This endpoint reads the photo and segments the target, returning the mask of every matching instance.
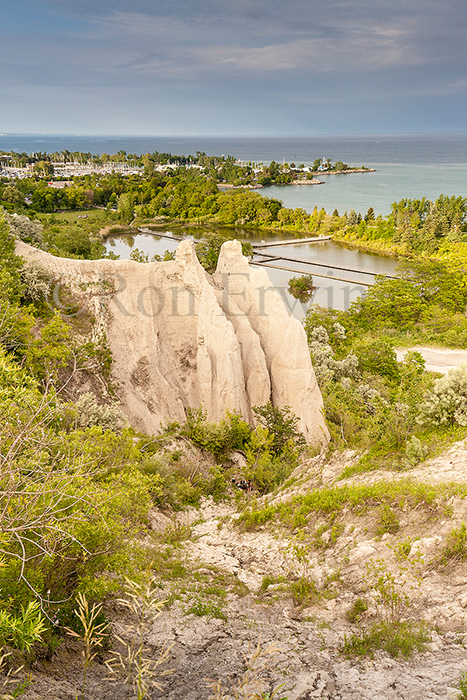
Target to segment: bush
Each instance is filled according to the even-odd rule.
[[[450,370],[448,374],[435,381],[433,388],[426,396],[419,413],[417,417],[417,422],[422,425],[444,425],[457,423],[462,426],[467,426],[467,368],[464,364]]]
[[[251,428],[238,414],[227,412],[224,420],[217,424],[208,422],[206,411],[200,408],[195,410],[189,409],[187,413],[187,420],[180,433],[189,438],[194,444],[210,453],[218,460],[225,460],[231,451],[237,449],[242,449],[250,436]]]
[[[296,605],[305,605],[316,600],[319,596],[319,591],[314,581],[306,577],[303,576],[290,584],[290,590],[294,601]]]
[[[393,534],[398,531],[400,525],[399,520],[394,512],[390,506],[386,503],[380,506],[379,513],[379,519],[378,526],[376,532],[377,536],[381,536],[386,533],[390,533]]]
[[[420,439],[413,435],[407,440],[406,447],[406,456],[408,461],[410,465],[416,465],[425,460],[428,454],[428,446],[423,444]]]
[[[52,277],[49,271],[39,265],[31,263],[26,263],[21,270],[21,277],[24,287],[23,295],[25,299],[34,302],[43,302],[49,299],[51,289]]]
[[[396,354],[393,347],[386,339],[380,338],[376,339],[366,339],[357,343],[354,349],[357,356],[360,370],[368,372],[378,375],[390,380],[395,380],[399,378],[399,367],[397,361]]]
[[[267,429],[260,425],[251,433],[250,439],[245,449],[247,465],[243,468],[242,472],[245,479],[253,484],[260,492],[264,493],[269,491],[274,487],[286,479],[290,474],[295,464],[275,455],[272,450],[274,438]]]
[[[361,598],[357,598],[352,605],[346,612],[346,617],[349,622],[354,623],[358,622],[361,618],[364,613],[368,610],[368,605],[367,601]]]
[[[88,392],[80,396],[75,405],[77,413],[77,427],[84,428],[100,425],[104,430],[118,431],[126,422],[126,418],[117,405],[98,405],[95,395],[90,392]]]

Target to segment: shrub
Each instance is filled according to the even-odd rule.
[[[180,432],[190,439],[194,444],[211,453],[217,460],[224,460],[232,450],[243,448],[251,433],[251,428],[238,414],[227,412],[224,420],[217,424],[208,422],[206,411],[201,408],[195,410],[189,409],[187,413],[187,420]]]
[[[46,626],[37,602],[30,602],[26,606],[22,606],[19,614],[10,613],[5,610],[0,610],[0,639],[3,644],[7,644],[22,651],[29,652],[34,643],[40,641],[46,629]]]
[[[424,425],[441,425],[457,423],[462,426],[467,426],[467,369],[466,365],[461,365],[453,369],[449,370],[448,374],[435,381],[433,388],[426,396],[419,413],[417,417],[417,423]]]
[[[406,456],[408,461],[410,465],[416,465],[421,462],[425,460],[428,454],[428,446],[423,444],[420,439],[414,435],[406,442]]]
[[[264,493],[271,490],[274,486],[280,483],[288,477],[293,467],[289,462],[274,455],[272,451],[274,436],[269,434],[268,430],[259,424],[256,429],[251,433],[250,439],[245,449],[246,459],[247,464],[242,471],[246,480],[252,482],[258,490]]]
[[[346,377],[356,377],[358,373],[358,361],[356,356],[352,353],[340,360],[335,359],[334,351],[330,343],[330,338],[327,329],[323,326],[319,325],[308,331],[308,343],[317,380],[321,387],[332,380],[337,380]],[[336,327],[340,325],[336,323]]]
[[[117,405],[98,405],[95,395],[90,392],[88,392],[80,396],[75,405],[77,413],[77,427],[84,428],[95,426],[101,426],[104,430],[118,431],[126,422],[126,418]]]
[[[307,577],[303,576],[290,584],[290,590],[294,601],[296,605],[304,605],[316,600],[319,596],[319,592],[315,582]]]
[[[44,248],[43,225],[38,221],[30,220],[28,216],[15,214],[5,214],[6,219],[15,238],[38,248]]]
[[[346,617],[349,622],[354,623],[358,622],[362,616],[368,609],[368,605],[367,601],[361,598],[357,598],[352,605],[346,612]]]
[[[31,263],[26,263],[21,270],[21,279],[24,286],[24,290],[23,295],[25,299],[34,302],[42,302],[48,300],[50,292],[52,279],[50,272],[39,265]]]

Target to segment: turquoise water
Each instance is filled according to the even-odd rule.
[[[131,137],[29,135],[0,135],[0,150],[26,152],[51,152],[63,150],[97,153],[117,153],[120,149],[129,153],[162,152],[183,155],[204,151],[209,155],[232,155],[241,160],[268,163],[272,160],[305,165],[325,156],[333,161],[342,160],[350,165],[374,167],[378,172],[343,176],[326,176],[324,185],[303,188],[293,187],[267,188],[261,191],[264,195],[278,197],[289,207],[301,207],[310,212],[316,205],[332,212],[336,207],[340,213],[353,209],[365,213],[371,205],[377,213],[388,214],[392,203],[404,197],[428,197],[434,200],[440,193],[467,196],[467,134],[455,135],[394,135],[290,137],[263,138],[253,137],[169,137],[165,136]]]
[[[336,207],[341,214],[352,209],[363,214],[372,206],[376,214],[388,215],[391,210],[391,204],[405,197],[418,198],[425,196],[430,199],[435,199],[441,194],[467,196],[467,163],[421,164],[401,164],[374,163],[375,172],[340,175],[317,176],[325,184],[313,186],[270,186],[259,191],[262,195],[279,199],[289,208],[300,207],[311,213],[315,205],[331,213]]]

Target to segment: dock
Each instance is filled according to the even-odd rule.
[[[148,234],[153,235],[158,237],[176,241],[181,241],[186,240],[186,237],[178,236],[170,234],[170,236],[167,232],[161,233],[148,229],[142,227],[138,227],[137,231],[143,234]],[[198,241],[194,241],[195,243]]]
[[[284,240],[268,242],[264,241],[259,244],[256,244],[252,246],[254,250],[261,248],[267,248],[275,246],[282,246],[302,244],[309,243],[317,243],[333,239],[331,235],[324,236],[318,236],[306,238],[298,238],[290,240]]]

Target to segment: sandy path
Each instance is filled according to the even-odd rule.
[[[439,372],[445,374],[451,369],[463,363],[467,364],[467,350],[457,349],[438,348],[418,346],[410,348],[396,348],[397,361],[401,361],[409,349],[420,352],[425,360],[427,370]]]

